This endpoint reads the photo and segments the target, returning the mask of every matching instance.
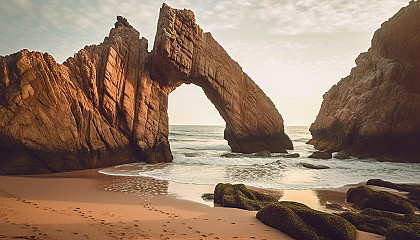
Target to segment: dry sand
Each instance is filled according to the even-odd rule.
[[[214,207],[179,199],[172,196],[157,194],[152,197],[150,193],[135,195],[103,190],[103,186],[110,180],[115,181],[115,178],[101,175],[94,170],[86,170],[71,173],[53,174],[41,176],[0,176],[0,239],[116,239],[280,239],[293,239],[279,231],[263,224],[255,218],[256,212],[230,208]],[[377,235],[359,232],[359,239],[385,239]],[[164,193],[164,189],[154,192]]]

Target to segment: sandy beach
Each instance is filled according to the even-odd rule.
[[[95,169],[75,172],[34,176],[0,176],[0,239],[281,239],[293,239],[279,231],[263,224],[255,218],[256,212],[237,209],[210,206],[178,198],[165,192],[165,183],[160,186],[148,186],[150,191],[139,189],[136,194],[111,191],[105,191],[110,181],[116,181],[119,177],[112,177],[99,174]],[[368,233],[358,232],[358,239],[385,239],[380,236]],[[339,200],[342,193],[332,190],[333,194],[325,192],[323,194]],[[325,195],[320,202],[327,201]],[[189,192],[187,187],[184,192]]]

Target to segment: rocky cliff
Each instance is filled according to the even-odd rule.
[[[420,6],[420,1],[412,1],[408,6],[403,8],[376,31],[373,37],[370,49],[366,52],[359,55],[356,60],[356,66],[351,71],[350,75],[342,79],[323,96],[324,100],[315,122],[311,125],[310,130],[313,137],[310,141],[317,149],[335,151],[345,150],[353,155],[365,157],[375,157],[381,160],[391,161],[420,162]]]
[[[246,153],[267,150],[274,152],[281,152],[292,148],[292,143],[284,132],[282,118],[271,101],[228,55],[216,41],[196,24],[194,14],[188,10],[175,10],[164,4],[161,9],[153,52],[148,52],[148,43],[123,17],[118,17],[114,28],[100,45],[87,46],[62,64],[58,64],[49,54],[25,50],[0,58],[0,174],[26,174],[55,172],[102,167],[138,161],[151,163],[172,161],[168,139],[168,94],[183,83],[193,83],[201,87],[226,121],[225,137],[233,151]]]

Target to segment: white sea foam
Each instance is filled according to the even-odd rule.
[[[325,160],[307,158],[315,149],[310,145],[305,144],[311,137],[307,127],[286,127],[286,132],[293,141],[295,148],[291,153],[300,153],[300,158],[286,158],[279,154],[275,154],[271,157],[263,158],[245,154],[232,154],[226,140],[223,139],[224,126],[170,126],[170,133],[169,138],[174,159],[172,163],[163,163],[152,165],[140,163],[122,165],[102,170],[101,173],[105,174],[123,176],[143,176],[180,183],[199,184],[216,184],[220,182],[243,183],[251,186],[275,189],[312,189],[317,188],[340,187],[347,184],[353,184],[366,181],[372,177],[399,183],[420,183],[420,164],[379,162],[372,159],[362,159],[352,158],[347,160],[331,159]],[[313,164],[330,166],[330,169],[321,170],[309,169],[301,167],[304,162]]]

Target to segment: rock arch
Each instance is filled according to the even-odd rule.
[[[101,44],[87,46],[60,65],[48,53],[30,52],[26,50],[0,58],[0,157],[0,174],[28,174],[67,171],[108,166],[139,161],[145,161],[151,163],[172,161],[172,156],[168,140],[168,95],[181,84],[195,84],[200,86],[226,122],[225,136],[233,152],[249,153],[264,150],[283,152],[294,147],[284,131],[283,120],[272,102],[252,80],[243,72],[241,68],[212,37],[210,33],[204,33],[195,22],[194,14],[189,10],[176,10],[163,3],[160,13],[153,51],[148,53],[148,41],[123,18],[118,16],[115,26]]]
[[[163,3],[160,13],[153,51],[152,70],[152,77],[164,85],[170,86],[174,89],[184,83],[193,84],[200,86],[226,122],[225,137],[233,152],[251,153],[266,150],[273,152],[283,152],[287,149],[293,149],[291,141],[284,132],[283,120],[272,102],[242,69],[238,63],[231,59],[224,49],[215,41],[210,33],[205,33],[195,22],[193,11],[173,9]]]

